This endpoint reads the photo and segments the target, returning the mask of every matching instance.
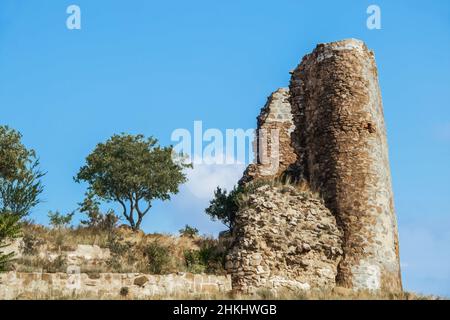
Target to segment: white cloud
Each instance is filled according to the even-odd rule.
[[[195,227],[199,229],[201,234],[211,234],[217,236],[218,233],[226,229],[222,223],[217,221],[211,221],[211,218],[205,214],[205,208],[207,208],[217,186],[231,190],[241,177],[245,168],[245,164],[235,164],[231,165],[219,164],[194,164],[194,168],[187,171],[188,182],[182,185],[179,193],[173,196],[171,201],[167,202],[156,202],[153,212],[154,214],[146,218],[143,226],[146,232],[162,232],[177,233],[180,228],[187,224]]]
[[[228,165],[222,164],[196,164],[194,168],[187,173],[188,181],[184,187],[195,197],[199,199],[211,199],[214,191],[218,185],[219,186],[228,190],[232,189],[233,187],[242,176],[242,174],[245,169],[245,165],[241,164],[232,164]]]

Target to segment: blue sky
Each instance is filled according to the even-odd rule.
[[[47,210],[72,211],[83,197],[86,186],[74,183],[72,178],[95,145],[115,133],[126,132],[157,136],[163,145],[169,144],[172,131],[177,128],[192,129],[194,120],[202,120],[204,128],[254,128],[255,119],[267,96],[276,88],[288,85],[289,73],[316,44],[352,37],[364,40],[376,54],[387,124],[394,192],[399,224],[403,279],[406,290],[450,296],[450,48],[450,1],[234,1],[159,1],[53,0],[31,1],[0,0],[0,124],[7,124],[23,133],[25,144],[38,152],[43,169],[47,171],[42,203],[31,215],[38,223],[47,223]],[[190,181],[171,202],[156,203],[144,221],[144,230],[148,232],[175,232],[187,223],[197,226],[202,233],[215,234],[224,228],[218,223],[210,222],[203,211],[216,184],[231,187],[241,174],[243,166],[202,166],[190,173]],[[82,13],[82,30],[66,29],[66,8],[71,4],[79,5]],[[366,29],[366,9],[372,3],[381,7],[382,30]]]

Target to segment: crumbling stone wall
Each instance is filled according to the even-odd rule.
[[[295,180],[305,180],[323,197],[326,206],[333,214],[339,227],[343,230],[342,241],[343,256],[337,269],[336,284],[357,290],[361,289],[395,291],[402,291],[399,260],[397,226],[393,202],[385,125],[374,54],[360,40],[351,39],[318,45],[312,53],[305,56],[300,64],[292,73],[289,91],[289,101],[284,103],[289,104],[293,118],[285,117],[294,123],[289,125],[290,146],[282,149],[288,151],[290,163],[284,162],[275,175],[259,175],[258,163],[245,173],[241,183],[263,178],[276,178],[286,173]],[[233,282],[240,287],[256,284],[249,274],[234,272]],[[239,243],[259,241],[254,234],[236,229],[236,233],[246,240],[238,240],[237,251],[240,247],[246,252],[247,248]],[[238,219],[248,219],[248,210],[244,209],[238,213]],[[276,252],[283,260],[288,255],[288,251],[283,250]],[[270,112],[270,102],[262,111],[262,116]],[[273,210],[272,216],[281,216],[284,211]],[[258,121],[258,129],[266,123]],[[289,242],[289,237],[285,235],[284,240]]]
[[[271,94],[268,98],[267,102],[257,118],[257,128],[253,145],[256,163],[249,165],[240,182],[245,183],[257,178],[268,178],[279,177],[284,174],[290,165],[296,161],[297,156],[291,142],[291,135],[295,128],[291,108],[289,90],[285,88],[280,88]]]
[[[283,289],[292,290],[307,290],[315,288],[329,289],[334,287],[338,264],[342,256],[341,241],[342,234],[333,215],[325,206],[320,198],[307,190],[300,190],[296,187],[288,185],[273,186],[269,185],[264,185],[257,188],[243,205],[241,210],[235,221],[235,243],[233,248],[227,256],[226,269],[232,276],[233,290],[249,293],[253,293],[262,288],[278,291]]]

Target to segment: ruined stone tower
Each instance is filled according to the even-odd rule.
[[[394,210],[385,126],[376,66],[373,53],[360,40],[351,39],[318,45],[312,53],[305,56],[300,64],[292,73],[289,91],[292,118],[294,129],[291,134],[290,145],[296,156],[290,156],[291,164],[283,163],[279,168],[285,168],[290,175],[307,181],[313,190],[318,191],[336,220],[336,224],[342,232],[342,255],[335,274],[336,285],[354,289],[402,291],[400,271],[396,217]],[[247,170],[243,181],[269,177],[261,174],[253,174],[249,179]],[[286,147],[279,152],[284,154]],[[279,171],[272,178],[279,176]],[[263,109],[263,113],[269,112]]]

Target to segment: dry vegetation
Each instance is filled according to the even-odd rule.
[[[274,294],[266,290],[261,290],[253,295],[246,295],[227,293],[188,295],[177,294],[168,296],[154,296],[151,300],[442,300],[442,297],[420,295],[413,293],[406,292],[398,294],[386,293],[380,293],[376,294],[369,292],[345,292],[339,291],[323,292],[319,291],[313,292],[294,292],[290,291],[282,293]],[[33,296],[22,296],[18,299],[35,300],[86,300],[93,299],[97,300],[112,299],[109,297],[92,297],[80,295],[63,296],[51,293],[44,295],[37,293]],[[136,298],[125,295],[120,297],[120,300],[133,300]]]
[[[178,272],[206,273],[223,274],[223,261],[227,245],[226,240],[218,240],[203,236],[175,236],[164,234],[146,234],[142,232],[132,232],[129,228],[121,227],[110,230],[97,230],[87,227],[51,229],[37,224],[26,224],[23,228],[23,235],[20,247],[22,255],[10,265],[10,269],[22,272],[65,272],[67,268],[67,253],[76,250],[78,245],[95,245],[101,248],[109,249],[110,258],[105,261],[98,261],[93,264],[81,265],[81,272],[90,273],[102,273],[107,272],[122,273],[137,272],[141,273],[162,274]]]
[[[100,229],[92,227],[79,226],[75,228],[57,227],[51,228],[29,222],[22,226],[22,239],[20,249],[22,253],[21,257],[14,260],[8,269],[20,272],[67,272],[67,253],[76,250],[78,245],[93,245],[110,250],[111,256],[109,260],[91,265],[81,265],[81,272],[90,273],[101,273],[106,272],[127,273],[132,272],[161,274],[181,272],[224,274],[223,263],[229,240],[223,238],[219,240],[190,233],[199,231],[192,227],[182,236],[175,236],[167,234],[146,234],[142,231],[134,232],[128,227],[124,226],[110,229]],[[261,185],[269,184],[281,187],[293,184],[301,192],[313,193],[308,185],[304,182],[292,183],[286,179],[282,180],[268,180],[250,184],[249,188],[256,188]],[[239,195],[239,201],[241,205],[245,204],[250,190]],[[313,194],[318,197],[317,193]]]
[[[135,232],[123,227],[108,231],[99,231],[88,228],[62,229],[53,229],[33,224],[26,224],[23,231],[24,236],[21,247],[22,257],[14,261],[10,268],[22,272],[65,272],[67,267],[66,252],[76,249],[78,244],[87,245],[96,245],[110,250],[112,256],[106,262],[93,266],[82,266],[81,271],[93,276],[97,273],[108,272],[136,272],[160,274],[180,272],[223,274],[223,259],[227,244],[227,240],[217,240],[205,237],[195,236],[176,236],[160,234],[145,234],[141,232]],[[327,292],[322,291],[300,292],[287,291],[275,294],[268,290],[261,290],[253,295],[243,295],[230,293],[191,295],[156,296],[151,299],[206,299],[210,300],[223,299],[241,300],[245,299],[254,300],[365,300],[437,300],[443,298],[432,296],[426,296],[405,292],[400,294],[361,292],[355,292],[341,287]],[[48,299],[53,300],[76,299],[111,299],[104,297],[92,297],[76,295],[66,296],[50,292],[44,295],[37,291],[34,296],[22,296],[18,299]],[[131,299],[126,294],[119,299]],[[54,257],[49,259],[43,252]]]

